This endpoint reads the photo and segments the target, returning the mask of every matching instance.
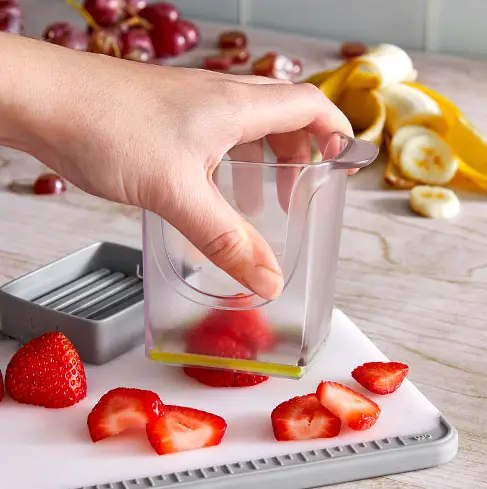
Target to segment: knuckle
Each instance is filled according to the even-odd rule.
[[[234,113],[240,114],[251,100],[251,97],[247,85],[237,82],[225,80],[218,83],[217,89],[220,97],[222,98],[227,108],[231,113],[236,114]]]
[[[202,251],[208,258],[219,266],[226,268],[233,266],[241,259],[247,246],[248,238],[241,230],[236,229],[223,233],[206,245]]]
[[[224,126],[219,128],[220,136],[234,144],[236,144],[242,137],[244,130],[242,121],[246,119],[246,116],[253,105],[252,94],[247,85],[239,82],[224,80],[217,82],[214,92],[216,105],[219,107],[220,120],[228,122]]]
[[[310,97],[314,97],[318,99],[323,99],[325,96],[323,92],[316,86],[310,83],[307,82],[305,83],[298,84],[300,85],[302,90],[306,92]]]

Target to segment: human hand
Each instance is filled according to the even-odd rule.
[[[227,75],[197,70],[146,65],[92,54],[77,52],[37,41],[2,35],[0,41],[2,52],[15,52],[6,61],[7,70],[0,74],[0,88],[4,88],[0,101],[2,112],[10,114],[10,120],[0,122],[0,143],[28,152],[86,192],[114,201],[133,205],[155,212],[174,226],[211,260],[241,283],[265,299],[275,298],[283,288],[282,273],[269,245],[221,196],[211,178],[223,155],[259,158],[261,142],[265,136],[278,159],[293,154],[294,161],[302,159],[309,161],[309,144],[304,141],[304,135],[312,134],[319,140],[335,130],[352,136],[351,126],[347,119],[316,87],[306,84],[291,84],[260,77]]]

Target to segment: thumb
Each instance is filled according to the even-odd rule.
[[[281,293],[284,283],[283,276],[276,258],[270,246],[260,234],[230,206],[214,186],[209,185],[208,182],[199,182],[187,190],[191,198],[185,199],[185,203],[172,209],[168,221],[175,227],[199,250],[217,266],[226,272],[240,283],[258,295],[267,300],[275,299]]]

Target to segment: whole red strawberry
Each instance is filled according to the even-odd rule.
[[[248,348],[253,352],[264,352],[269,351],[274,347],[276,339],[272,330],[266,321],[264,315],[257,309],[249,310],[214,310],[194,329],[188,334],[188,344],[190,348],[199,343],[208,335],[228,336]]]
[[[220,357],[242,359],[248,360],[253,358],[252,351],[245,345],[231,337],[226,335],[217,334],[210,332],[201,332],[201,334],[196,334],[192,336],[190,341],[188,341],[187,352],[192,353]]]
[[[0,402],[3,398],[3,393],[4,389],[2,373],[0,370]]]
[[[14,354],[7,367],[5,375],[5,387],[10,396],[19,403],[41,406],[48,408],[62,408],[72,406],[84,398],[87,392],[86,377],[83,364],[73,345],[64,334],[57,332],[50,332],[32,340],[23,346]]]

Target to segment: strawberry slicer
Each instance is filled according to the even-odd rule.
[[[73,343],[84,362],[101,365],[124,353],[143,342],[143,290],[142,281],[137,275],[137,269],[142,259],[142,251],[117,244],[102,242],[86,247],[14,280],[0,287],[0,332],[23,343],[48,331],[56,330],[65,334]]]
[[[215,185],[230,207],[258,231],[266,239],[282,268],[285,280],[284,290],[278,300],[266,301],[255,295],[208,260],[175,228],[151,212],[143,212],[143,235],[146,350],[150,359],[169,364],[228,369],[297,379],[303,376],[328,338],[333,304],[334,287],[348,170],[362,168],[374,161],[378,153],[377,145],[336,133],[318,141],[303,130],[282,135],[269,136],[265,139],[232,148],[218,166],[213,175]],[[252,344],[251,352],[244,357],[188,344],[188,338],[198,329],[202,343],[206,343],[203,323],[218,322],[206,331],[223,335],[237,335],[240,339],[245,329],[256,328],[256,323],[275,339],[272,347]]]

